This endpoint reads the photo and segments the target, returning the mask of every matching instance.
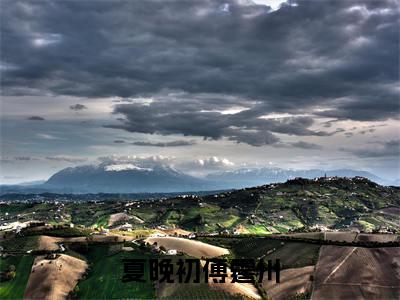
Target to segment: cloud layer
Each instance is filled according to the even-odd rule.
[[[111,126],[133,132],[190,135],[213,139],[224,138],[257,146],[276,143],[279,139],[274,132],[302,136],[327,134],[309,130],[316,116],[342,120],[372,121],[398,117],[399,13],[396,0],[368,1],[296,1],[296,5],[283,4],[280,9],[272,12],[269,7],[244,1],[98,1],[94,10],[90,2],[8,1],[3,5],[2,46],[3,94],[10,95],[52,94],[85,97],[156,97],[156,101],[147,106],[136,103],[117,105],[114,112],[125,116],[125,123]],[[260,119],[264,114],[287,113],[294,115],[307,113],[310,117],[292,117],[281,121]],[[222,114],[215,110],[239,106],[247,108],[245,112],[234,115]],[[184,93],[185,100],[176,101],[169,96],[171,91]],[[85,109],[85,105],[77,104],[70,107],[76,111]]]

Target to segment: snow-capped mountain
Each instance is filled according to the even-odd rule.
[[[382,179],[368,172],[345,169],[326,171],[318,169],[304,170],[298,170],[275,168],[250,168],[214,173],[201,178],[191,176],[180,171],[167,164],[163,164],[158,161],[108,161],[97,165],[88,165],[66,168],[52,175],[45,183],[27,187],[19,185],[11,186],[1,186],[1,191],[5,193],[16,192],[39,192],[76,193],[148,193],[189,192],[233,189],[256,186],[272,183],[283,182],[296,177],[311,178],[326,176],[353,177],[358,176],[365,177],[380,184],[387,185],[393,184]]]
[[[211,182],[190,176],[178,171],[167,165],[155,165],[151,166],[128,164],[110,164],[104,163],[99,165],[92,165],[73,167],[64,169],[51,176],[43,186],[50,189],[67,189],[76,192],[94,193],[103,192],[115,193],[176,192],[206,190],[215,188]]]

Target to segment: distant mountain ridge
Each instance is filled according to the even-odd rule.
[[[240,169],[232,171],[228,171],[210,174],[205,179],[212,180],[219,180],[233,184],[235,184],[236,188],[250,186],[254,186],[272,183],[281,182],[298,177],[307,178],[309,179],[327,176],[330,177],[334,176],[341,177],[364,177],[383,185],[388,185],[388,182],[369,172],[349,169],[341,169],[325,171],[320,169],[300,170],[295,170],[276,168],[249,168],[245,169]]]
[[[134,193],[153,192],[172,192],[187,191],[206,190],[212,188],[209,182],[183,173],[166,165],[142,166],[138,166],[131,164],[106,164],[104,163],[97,166],[90,165],[64,169],[51,176],[43,186],[48,188],[59,189],[72,188],[73,191],[86,192],[100,192],[105,193],[110,192],[127,193],[136,192]]]
[[[45,183],[33,185],[4,185],[0,187],[2,193],[40,193],[44,192],[67,193],[171,193],[236,189],[286,181],[298,177],[311,179],[325,176],[352,177],[364,177],[383,185],[391,184],[369,172],[349,169],[342,169],[326,171],[318,169],[304,170],[295,170],[276,168],[250,168],[214,173],[201,178],[188,175],[168,165],[151,163],[147,164],[117,163],[102,163],[98,165],[86,165],[66,168],[52,175]]]

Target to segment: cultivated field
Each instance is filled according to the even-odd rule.
[[[391,234],[376,234],[370,235],[372,234],[365,234],[361,233],[357,235],[356,240],[356,241],[361,242],[374,242],[383,243],[399,241],[399,235]]]
[[[267,293],[269,297],[273,300],[289,299],[301,294],[306,294],[310,292],[312,283],[310,277],[314,272],[315,266],[308,266],[300,268],[295,268],[283,270],[281,272],[281,279],[280,283],[275,283],[275,274],[273,271],[272,281],[267,280],[267,277],[264,277],[262,285],[264,289]]]
[[[238,295],[243,295],[248,298],[253,299],[261,300],[262,299],[254,285],[250,283],[231,283],[231,278],[228,278],[225,283],[214,283],[212,278],[209,278],[209,285],[214,289],[223,291],[233,296]],[[231,271],[229,267],[228,270],[227,274],[231,274]]]
[[[145,266],[145,271],[144,278],[147,282],[122,282],[123,272],[123,267],[122,258],[149,259],[149,255],[138,253],[134,251],[126,252],[121,252],[110,256],[109,245],[90,245],[89,252],[85,254],[90,266],[87,278],[79,283],[76,289],[76,296],[80,299],[155,299],[155,290],[152,282],[149,281],[148,274],[148,268]]]
[[[175,228],[173,229],[169,229],[161,230],[157,230],[161,233],[169,235],[188,235],[192,233],[191,231],[184,230],[179,228]]]
[[[28,281],[30,273],[34,258],[31,256],[23,255],[25,256],[10,256],[6,258],[0,257],[0,271],[2,272],[6,270],[11,265],[15,266],[15,270],[16,274],[14,278],[10,281],[0,282],[0,299],[23,299],[24,291]]]
[[[121,242],[130,240],[135,239],[131,236],[107,235],[93,235],[88,237],[77,237],[67,238],[61,237],[43,236],[39,236],[38,241],[38,250],[42,250],[53,251],[57,250],[60,248],[58,244],[63,243],[103,243],[107,244],[108,243]]]
[[[366,299],[398,299],[400,295],[400,253],[399,248],[366,248],[352,247],[330,246],[322,246],[320,254],[320,258],[317,265],[313,295],[312,299],[357,299],[361,298]]]
[[[87,264],[85,261],[66,255],[61,254],[55,259],[47,259],[43,256],[39,256],[35,259],[25,292],[24,299],[65,299],[69,293],[73,290],[79,280],[87,268]]]
[[[262,256],[267,254],[268,251],[272,251],[281,247],[282,247],[283,242],[279,240],[260,238],[250,237],[252,238],[243,238],[237,243],[232,246],[233,252],[239,257],[243,257],[258,258]]]
[[[180,252],[186,253],[191,256],[200,258],[203,257],[209,258],[229,254],[228,250],[224,248],[211,245],[201,242],[182,238],[172,237],[151,237],[144,240],[148,243],[153,244],[156,242],[158,246],[163,246],[167,249],[174,249]]]
[[[327,233],[322,233],[323,237],[324,240],[342,242],[348,242],[350,243],[356,240],[357,234],[356,232],[325,232]]]
[[[318,259],[318,254],[320,247],[318,244],[313,244],[294,242],[285,242],[284,246],[280,247],[274,252],[266,256],[265,259],[266,261],[272,259],[274,264],[275,259],[280,259],[281,267],[286,269],[289,268],[298,268],[313,265],[315,265]]]
[[[133,218],[125,213],[117,213],[115,214],[110,215],[108,222],[108,226],[113,226],[115,223],[120,222],[124,222],[128,221]]]

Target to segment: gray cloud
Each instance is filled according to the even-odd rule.
[[[207,94],[238,97],[240,105],[255,100],[261,104],[256,107],[261,113],[285,112],[294,113],[309,112],[318,107],[329,108],[314,113],[324,117],[365,121],[398,118],[398,93],[395,88],[398,80],[399,53],[399,15],[397,0],[367,1],[363,0],[345,1],[330,0],[322,1],[297,0],[297,6],[286,5],[273,13],[267,6],[253,5],[249,2],[228,0],[220,1],[107,1],[92,2],[10,1],[4,3],[2,13],[2,58],[6,66],[2,78],[3,94],[10,95],[54,94],[87,97],[101,97],[118,96],[124,98],[165,94],[169,91],[182,91],[190,95]],[[253,140],[254,136],[248,135],[245,139]],[[215,135],[221,135],[220,129]],[[195,134],[205,136],[210,134]]]
[[[49,156],[45,157],[46,160],[62,162],[77,163],[83,162],[87,161],[87,158],[81,157],[62,156],[61,156]]]
[[[117,144],[122,144],[126,142],[123,140],[114,140],[113,142]]]
[[[72,105],[71,104],[70,109],[76,111],[80,111],[88,108],[85,105],[81,104],[77,103],[79,104]]]
[[[28,117],[27,120],[37,121],[41,121],[45,120],[45,118],[38,116],[30,116],[32,117]]]
[[[187,136],[198,136],[207,139],[217,140],[223,138],[240,143],[245,143],[255,146],[262,146],[276,143],[280,140],[275,133],[300,136],[326,136],[334,134],[323,131],[314,131],[309,129],[314,123],[313,118],[304,116],[297,116],[268,119],[262,118],[265,112],[252,102],[253,107],[234,114],[225,114],[220,112],[232,107],[232,102],[239,101],[234,98],[216,98],[209,95],[199,95],[188,100],[188,95],[181,95],[169,96],[167,101],[163,98],[154,100],[150,103],[144,103],[120,104],[115,106],[114,113],[124,115],[125,118],[120,119],[121,124],[110,124],[105,127],[122,129],[132,132],[167,135],[180,134]]]
[[[345,148],[341,150],[348,152],[349,152],[359,157],[368,158],[378,158],[397,157],[397,159],[400,155],[400,140],[396,139],[398,140],[393,140],[382,142],[375,142],[370,144],[374,144],[373,148],[352,149],[349,149]]]
[[[194,141],[176,140],[177,141],[163,142],[155,142],[139,141],[131,143],[133,145],[138,146],[142,146],[161,147],[172,147],[187,146],[194,145],[197,143]]]
[[[27,156],[18,156],[13,158],[15,159],[13,160],[18,161],[29,161],[38,160],[38,158]]]
[[[314,143],[305,142],[303,141],[298,141],[300,142],[291,143],[292,146],[297,148],[313,150],[320,149],[324,148],[322,146]]]

